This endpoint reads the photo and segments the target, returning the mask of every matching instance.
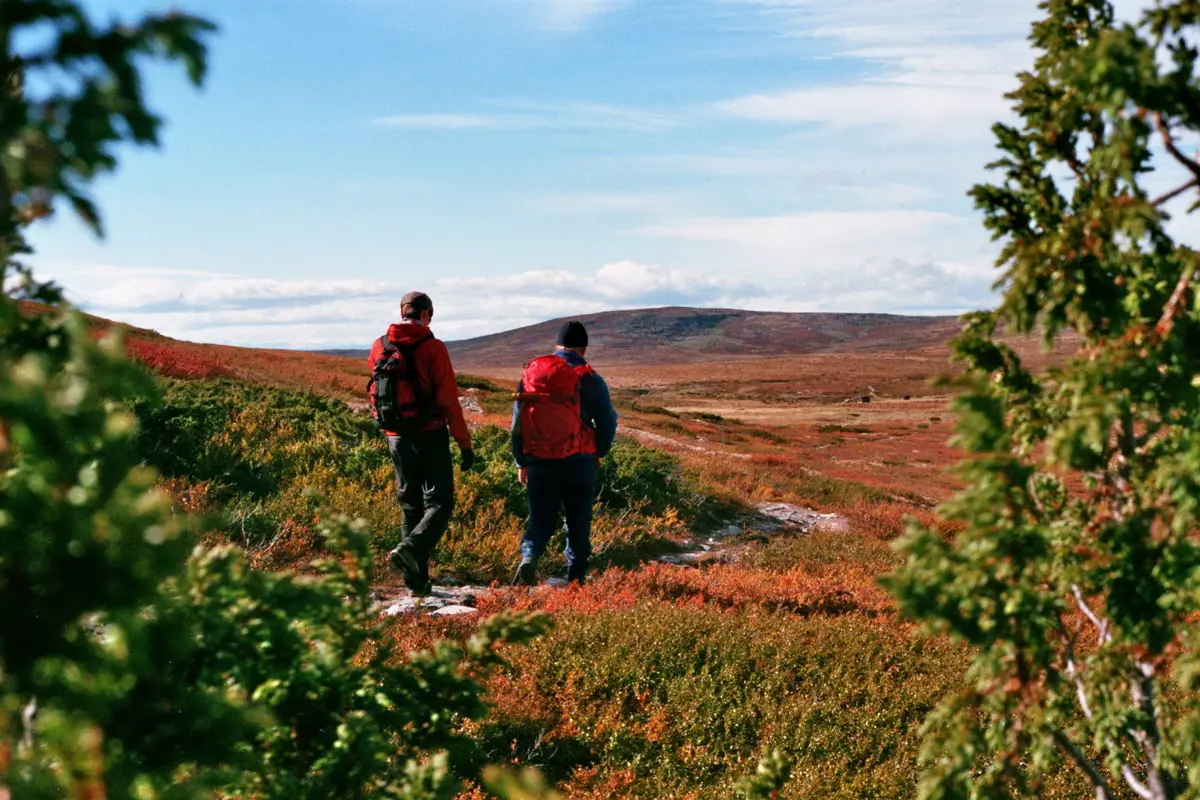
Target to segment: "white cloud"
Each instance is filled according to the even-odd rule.
[[[582,193],[549,195],[535,198],[530,205],[539,212],[550,214],[595,214],[660,213],[668,211],[679,202],[678,196],[670,193],[638,192],[580,192]]]
[[[908,73],[893,80],[852,85],[826,86],[768,94],[752,95],[720,103],[718,109],[731,115],[761,122],[788,123],[822,123],[837,127],[883,126],[883,133],[917,136],[937,133],[944,137],[959,135],[975,136],[1004,114],[1007,106],[1002,93],[936,83],[916,84],[917,76]]]
[[[572,130],[614,130],[642,132],[656,132],[674,127],[682,122],[676,115],[644,109],[589,102],[551,103],[530,101],[494,100],[487,104],[503,111],[443,112],[425,112],[384,115],[373,119],[374,124],[399,129],[441,131],[508,131],[549,129]]]
[[[523,115],[518,115],[459,113],[414,113],[385,116],[376,119],[374,123],[388,127],[418,130],[497,130],[539,127],[545,123],[539,118]]]
[[[933,257],[941,259],[974,259],[986,237],[973,222],[947,213],[919,210],[824,211],[763,217],[715,217],[697,218],[638,228],[633,232],[648,236],[719,243],[752,253],[764,253],[791,273],[798,263],[807,269],[838,269],[855,266],[869,259],[892,258],[922,259]]]
[[[849,194],[866,203],[887,206],[900,206],[937,198],[937,193],[925,187],[896,183],[883,183],[876,185],[872,184],[864,185],[836,185],[829,187],[833,190]]]
[[[952,217],[924,212],[893,212],[886,214],[818,214],[745,220],[693,220],[656,234],[745,243],[773,250],[803,264],[772,276],[759,268],[702,270],[675,268],[626,260],[608,263],[595,270],[540,269],[502,275],[440,278],[415,285],[432,296],[436,310],[434,327],[442,338],[457,339],[499,331],[562,316],[641,307],[680,306],[791,310],[925,312],[953,313],[986,303],[992,270],[977,262],[923,254],[918,237],[933,226],[945,231],[955,224]],[[414,284],[349,278],[335,281],[273,279],[168,270],[125,269],[109,266],[82,266],[57,272],[74,287],[77,301],[88,311],[186,340],[313,349],[338,346],[363,347],[395,320],[398,298]],[[879,243],[873,238],[912,230],[911,247],[897,246],[904,236]]]
[[[379,281],[355,280],[329,281],[264,279],[194,273],[186,276],[151,278],[118,278],[90,293],[89,302],[99,307],[112,310],[181,309],[236,309],[283,305],[291,306],[299,310],[332,298],[364,298],[395,291],[395,285]]]
[[[543,25],[548,29],[566,32],[575,32],[587,27],[600,17],[614,11],[624,5],[623,0],[534,0],[539,7]]]
[[[183,339],[255,345],[285,343],[297,347],[319,347],[368,342],[396,317],[398,299],[413,285],[357,279],[326,281],[251,278],[243,276],[163,270],[123,269],[109,266],[82,266],[56,271],[74,287],[77,302],[88,311]],[[591,273],[563,270],[531,270],[513,274],[432,280],[419,286],[434,299],[438,332],[446,338],[462,338],[563,315],[621,308],[673,305],[716,306],[741,296],[762,295],[767,290],[741,278],[733,279],[624,260],[608,264]]]
[[[829,40],[842,48],[835,57],[873,64],[872,74],[853,82],[826,83],[746,95],[716,104],[720,113],[760,122],[822,124],[840,127],[882,126],[885,134],[908,137],[967,138],[985,136],[991,122],[1009,113],[1004,93],[1016,85],[1014,73],[1032,63],[1032,52],[1024,40],[1037,13],[1035,0],[1013,0],[989,5],[985,14],[973,4],[954,0],[859,0],[853,4],[836,0],[724,0],[769,21],[772,27],[791,36]]]

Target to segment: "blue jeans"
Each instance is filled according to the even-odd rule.
[[[528,469],[527,495],[530,513],[521,545],[523,561],[536,562],[544,552],[551,536],[557,530],[561,516],[565,518],[566,540],[565,554],[568,566],[568,580],[582,580],[587,571],[591,552],[590,539],[594,493],[597,473],[595,460],[588,458],[568,458],[556,460],[533,462]]]

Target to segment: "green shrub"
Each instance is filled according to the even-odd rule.
[[[453,769],[474,777],[481,763],[458,727],[484,710],[475,678],[502,664],[493,648],[538,633],[545,621],[500,615],[484,623],[464,648],[447,645],[406,659],[392,656],[372,608],[370,551],[363,524],[328,516],[313,533],[337,557],[314,563],[308,576],[252,570],[240,548],[200,546],[190,518],[173,514],[166,498],[152,488],[159,475],[140,461],[158,458],[179,474],[201,474],[251,496],[267,494],[280,485],[273,479],[321,469],[347,437],[320,437],[299,455],[278,459],[248,447],[200,403],[165,415],[149,373],[124,357],[119,337],[96,342],[82,314],[51,311],[28,318],[9,294],[15,255],[28,252],[21,227],[50,213],[57,193],[98,231],[100,217],[83,191],[92,177],[117,165],[111,147],[125,139],[154,143],[160,121],[143,106],[135,56],[164,55],[183,60],[196,81],[204,71],[206,22],[177,12],[98,28],[75,2],[0,4],[0,133],[6,178],[0,225],[0,563],[4,608],[0,621],[0,797],[37,798],[356,798],[383,796],[413,800],[448,800],[460,788]],[[262,402],[272,426],[281,412],[296,426],[313,426],[293,436],[340,430],[336,413]],[[48,304],[62,301],[57,289],[34,284],[26,272],[20,293]],[[132,404],[158,425],[139,438]],[[237,469],[223,471],[219,457],[241,454]],[[14,38],[34,51],[12,52]]]
[[[469,374],[456,373],[456,381],[459,388],[466,389],[475,389],[488,392],[499,392],[503,391],[500,386],[485,378]]]
[[[871,433],[870,429],[862,426],[852,426],[837,424],[822,424],[817,427],[817,431],[821,433],[833,432],[854,433]]]
[[[189,484],[206,484],[210,501],[220,507],[213,526],[234,542],[272,559],[283,530],[310,529],[318,510],[306,492],[318,489],[332,510],[368,521],[376,550],[388,550],[399,541],[401,524],[392,465],[384,438],[367,415],[339,402],[308,393],[228,381],[163,381],[163,397],[135,404],[142,429],[136,439],[137,452],[147,464]],[[595,543],[600,563],[635,563],[640,558],[674,549],[666,540],[673,523],[662,519],[670,509],[688,524],[705,525],[723,517],[727,509],[684,477],[675,457],[622,438],[600,470]],[[448,532],[439,547],[434,567],[466,579],[486,581],[509,577],[528,509],[511,455],[509,431],[496,426],[481,426],[472,433],[477,464],[471,473],[457,473],[457,506]],[[559,556],[551,555],[546,565],[553,569]]]
[[[599,610],[559,615],[557,628],[516,657],[508,676],[533,689],[519,699],[500,697],[479,738],[492,759],[515,753],[561,781],[581,766],[604,772],[634,771],[638,797],[679,797],[694,791],[700,798],[727,799],[760,757],[776,749],[795,766],[782,797],[831,798],[909,798],[916,778],[920,721],[941,695],[958,685],[967,655],[961,647],[909,638],[904,630],[853,616],[799,618],[780,613],[722,612],[712,608],[679,608],[663,603],[647,602],[625,611]]]
[[[653,513],[661,513],[669,507],[682,508],[685,488],[681,469],[677,458],[666,452],[647,448],[626,437],[620,437],[614,444],[600,477],[599,500],[605,507],[613,509],[642,508]]]

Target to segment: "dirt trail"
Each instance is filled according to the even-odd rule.
[[[768,503],[757,506],[754,511],[736,522],[703,538],[684,540],[681,552],[657,557],[656,561],[686,567],[694,567],[713,563],[737,561],[739,550],[746,546],[730,541],[749,533],[761,536],[796,535],[818,530],[848,531],[848,521],[840,515],[820,513],[808,508],[784,503]],[[423,598],[415,598],[401,585],[378,586],[375,590],[376,609],[384,616],[423,614],[435,616],[455,616],[477,613],[476,604],[481,597],[500,591],[499,587],[468,585],[445,582],[434,586],[431,594]],[[559,578],[549,578],[531,590],[539,591],[563,586],[566,582]]]

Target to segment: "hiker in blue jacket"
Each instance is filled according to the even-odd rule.
[[[591,368],[585,357],[588,344],[587,329],[578,321],[569,321],[560,328],[554,353],[531,361],[518,386],[511,427],[511,445],[521,484],[526,487],[530,513],[521,545],[522,559],[513,583],[528,585],[536,584],[536,566],[560,520],[560,513],[565,519],[568,580],[583,583],[591,554],[590,536],[598,463],[611,449],[617,429],[617,417],[606,382]]]

